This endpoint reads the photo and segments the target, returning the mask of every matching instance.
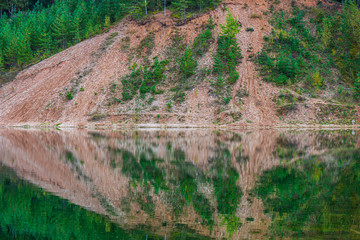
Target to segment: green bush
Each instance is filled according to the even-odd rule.
[[[199,36],[194,40],[193,49],[195,55],[199,56],[203,56],[209,49],[211,45],[214,41],[214,39],[212,35],[212,30],[214,29],[215,25],[212,18],[210,17],[207,24],[204,26],[202,27],[206,29],[204,30],[203,30]]]
[[[239,79],[239,75],[238,73],[234,68],[234,70],[230,72],[228,80],[229,83],[232,84],[237,83],[235,82]]]
[[[193,56],[192,50],[188,47],[187,47],[184,54],[181,59],[180,62],[180,70],[182,73],[184,78],[187,78],[193,75],[195,72],[197,66],[197,62],[195,58]]]
[[[138,89],[142,96],[147,93],[157,93],[156,89],[156,85],[163,81],[165,77],[164,72],[165,74],[165,67],[168,61],[159,61],[157,57],[155,57],[154,62],[150,67],[146,66],[137,68],[136,64],[131,67],[133,71],[129,75],[125,76],[122,80],[123,89],[122,96],[124,101],[134,99],[132,98],[138,94]]]
[[[236,18],[232,15],[230,11],[228,9],[228,13],[226,19],[226,24],[224,25],[220,25],[221,29],[220,37],[221,36],[225,36],[231,38],[235,38],[235,35],[239,33],[241,29],[241,27],[239,23]]]
[[[73,92],[71,91],[67,91],[66,96],[66,97],[68,100],[72,100],[73,98]]]
[[[201,33],[195,40],[193,46],[194,52],[197,56],[201,56],[205,54],[209,49],[211,44],[213,41],[212,33],[210,29],[207,29]]]

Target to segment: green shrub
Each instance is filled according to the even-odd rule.
[[[312,75],[312,83],[315,88],[319,88],[322,87],[323,83],[323,77],[321,76],[319,71],[317,71],[313,74]]]
[[[241,51],[235,37],[223,36],[219,36],[218,39],[218,48],[214,63],[214,72],[218,72],[229,73],[234,70],[237,64],[238,64],[241,57]]]
[[[133,98],[137,93],[138,88],[140,85],[142,81],[142,69],[141,67],[138,69],[133,69],[131,73],[123,78],[122,82],[123,88],[122,96],[124,101],[133,99]]]
[[[221,29],[220,37],[221,36],[226,36],[230,38],[234,38],[236,34],[238,34],[240,31],[240,25],[236,18],[232,15],[230,11],[229,10],[226,19],[226,24],[224,25],[220,25]]]
[[[226,25],[220,25],[221,31],[219,35],[217,40],[218,46],[217,51],[214,58],[213,71],[217,78],[216,82],[212,84],[215,88],[215,95],[219,98],[219,102],[225,104],[225,105],[229,103],[231,99],[231,89],[230,85],[234,84],[238,79],[239,75],[236,70],[236,66],[239,64],[241,57],[241,51],[236,39],[235,35],[240,32],[240,25],[238,21],[234,17],[228,10],[228,14],[226,18]],[[227,81],[223,80],[227,76]]]
[[[188,47],[187,47],[184,54],[181,59],[180,62],[180,70],[185,78],[187,78],[193,75],[195,72],[197,66],[197,62],[195,58],[193,56],[192,50]]]
[[[235,82],[239,79],[239,75],[238,73],[234,68],[234,70],[230,72],[228,80],[229,83],[232,84],[237,83]]]
[[[205,28],[198,37],[194,40],[193,49],[195,55],[199,56],[203,56],[209,49],[211,45],[214,41],[212,34],[212,30],[214,29],[215,25],[212,18],[210,17],[207,24],[204,26],[202,27]]]
[[[73,98],[73,92],[71,91],[67,91],[66,96],[66,97],[68,100],[72,100]]]
[[[194,41],[194,42],[193,46],[194,52],[197,56],[201,56],[205,54],[209,49],[213,40],[212,33],[210,29],[207,29],[201,33]]]
[[[254,29],[252,28],[246,28],[246,31],[249,32],[254,32]]]
[[[157,57],[155,57],[154,62],[150,67],[146,66],[137,68],[137,65],[135,64],[131,67],[132,71],[129,75],[125,76],[122,80],[123,89],[122,96],[124,101],[133,99],[136,94],[137,96],[138,90],[144,97],[144,94],[149,93],[157,93],[156,89],[156,85],[160,83],[165,77],[164,72],[165,74],[165,67],[168,61],[159,61]]]
[[[231,96],[229,97],[223,97],[224,104],[226,105],[231,101],[232,97]]]

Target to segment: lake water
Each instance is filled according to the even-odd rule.
[[[255,131],[159,130],[114,131],[10,129],[2,128],[0,132],[0,239],[9,239],[281,239],[360,239],[360,134],[354,130],[331,131],[307,131],[263,130]]]

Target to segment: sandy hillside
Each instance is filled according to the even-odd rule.
[[[279,124],[280,120],[276,113],[276,104],[272,99],[279,93],[279,89],[272,85],[261,81],[255,68],[255,63],[250,60],[249,55],[256,53],[261,50],[264,36],[270,33],[271,29],[268,17],[262,14],[270,8],[271,3],[267,1],[234,0],[224,2],[214,10],[181,24],[175,22],[168,10],[166,22],[162,13],[152,16],[147,22],[139,23],[127,18],[107,32],[82,42],[19,73],[15,80],[0,88],[0,125],[25,124],[56,124],[60,123],[77,126],[86,125],[93,120],[103,123],[154,123],[167,124],[171,123],[209,125],[215,122],[226,123],[231,123],[235,125],[272,125]],[[136,98],[123,104],[111,104],[111,99],[122,96],[121,78],[130,72],[129,67],[133,62],[141,63],[142,58],[133,53],[142,40],[153,33],[155,38],[155,45],[148,59],[158,56],[161,60],[166,58],[166,49],[175,32],[182,34],[190,46],[201,30],[201,26],[205,24],[211,15],[217,25],[214,31],[214,35],[221,30],[219,25],[224,23],[227,14],[226,7],[237,18],[242,25],[241,31],[237,36],[237,40],[241,48],[243,58],[237,69],[240,76],[239,80],[232,86],[232,99],[228,105],[220,109],[211,90],[211,83],[201,78],[197,85],[186,93],[185,101],[180,104],[173,103],[171,110],[167,109],[167,104],[172,101],[170,88],[175,84],[167,81],[159,86],[165,92],[155,96],[155,100],[149,104],[145,104]],[[198,61],[198,68],[205,69],[211,69],[213,62],[213,56],[217,46],[213,43],[209,52]],[[294,117],[306,121],[315,116],[312,110],[300,112]],[[274,7],[281,9],[290,8],[291,0],[286,0]],[[298,5],[314,6],[318,1],[312,0],[297,1]],[[77,90],[72,100],[66,100],[66,93],[71,89]],[[242,98],[242,104],[237,98],[237,94],[243,90],[249,94]],[[111,85],[116,83],[116,91],[111,91]],[[252,33],[245,30],[250,27],[254,29]],[[258,18],[250,17],[255,15],[262,16]]]

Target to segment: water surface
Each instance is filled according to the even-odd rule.
[[[109,131],[65,130],[31,130],[0,129],[0,237],[7,239],[282,239],[360,239],[360,178],[359,174],[360,160],[360,137],[357,131],[280,131],[272,130],[252,131],[169,130]]]

